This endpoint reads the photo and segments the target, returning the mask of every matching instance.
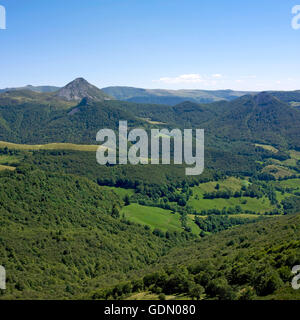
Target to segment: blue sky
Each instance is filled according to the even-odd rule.
[[[300,0],[255,0],[249,1],[229,0],[53,0],[0,0],[0,5],[5,6],[7,14],[7,30],[0,30],[0,88],[30,84],[37,85],[63,85],[77,77],[83,77],[100,88],[113,85],[123,85],[150,88],[162,88],[177,89],[182,88],[256,90],[287,90],[300,89],[300,30],[295,30],[291,27],[292,9]]]

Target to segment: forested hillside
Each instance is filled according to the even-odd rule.
[[[124,279],[127,272],[140,269],[157,261],[158,257],[167,253],[171,247],[184,245],[191,236],[179,233],[171,234],[168,239],[156,236],[148,229],[130,222],[119,216],[124,201],[115,193],[107,187],[102,187],[84,178],[68,175],[49,173],[33,168],[20,168],[13,172],[3,171],[0,175],[0,224],[1,228],[0,239],[0,248],[1,264],[5,266],[8,274],[7,285],[7,290],[0,293],[2,298],[6,299],[15,298],[29,299],[36,298],[50,298],[54,299],[69,298],[79,298],[98,287],[110,285]]]
[[[132,299],[150,296],[165,298],[169,296],[173,299],[191,298],[196,299],[243,300],[260,299],[300,299],[299,291],[292,289],[291,282],[293,275],[291,271],[292,267],[300,264],[300,216],[300,214],[265,220],[250,225],[237,227],[202,239],[199,243],[188,248],[172,250],[168,255],[162,258],[159,264],[149,268],[143,277],[130,282],[124,282],[116,287],[97,291],[93,293],[92,298],[126,298]]]
[[[7,290],[0,292],[2,299],[78,299],[163,298],[174,299],[187,298],[208,299],[299,298],[298,294],[290,289],[291,267],[299,262],[300,162],[300,133],[299,128],[300,112],[292,102],[297,100],[295,94],[264,93],[247,95],[231,101],[219,101],[207,104],[184,101],[173,106],[148,104],[111,100],[98,89],[80,79],[63,88],[59,93],[16,90],[0,93],[0,264],[5,266],[8,275]],[[118,130],[119,120],[127,120],[129,128],[144,128],[149,133],[152,128],[205,128],[205,171],[199,176],[185,176],[185,165],[112,165],[100,166],[96,161],[96,133],[103,128]]]

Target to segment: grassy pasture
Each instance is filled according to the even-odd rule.
[[[300,179],[288,179],[290,180],[286,180],[280,181],[278,182],[281,186],[291,188],[300,189]]]
[[[274,147],[270,145],[256,144],[255,145],[256,147],[260,147],[266,150],[270,151],[274,153],[278,153],[279,150]]]
[[[300,152],[298,151],[293,150],[289,152],[291,153],[290,154],[293,159],[300,160]]]
[[[197,195],[200,197],[203,197],[203,194],[207,192],[212,192],[217,191],[215,188],[218,183],[220,187],[219,191],[233,191],[231,192],[239,191],[243,185],[247,185],[250,183],[249,182],[245,180],[241,180],[234,177],[230,177],[223,181],[218,181],[203,183],[198,186],[192,188],[194,196]]]
[[[13,171],[17,168],[11,166],[1,165],[0,166],[0,171],[7,170]]]
[[[216,181],[201,184],[192,188],[193,192],[193,196],[189,199],[188,204],[189,205],[199,212],[203,210],[216,209],[222,210],[225,207],[229,208],[230,207],[240,206],[244,212],[247,210],[263,213],[275,208],[270,203],[269,199],[265,197],[260,199],[247,197],[224,199],[221,198],[217,199],[203,199],[204,193],[209,192],[213,192],[217,191],[215,187],[218,183],[220,187],[219,191],[240,191],[241,187],[249,185],[249,181],[245,180],[238,179],[234,177],[230,177],[225,180],[216,182]]]
[[[276,165],[267,165],[262,171],[262,172],[271,174],[277,179],[280,177],[285,177],[290,176],[296,173],[294,171],[282,166]]]
[[[19,161],[19,159],[17,157],[8,155],[0,155],[0,164],[3,165],[8,165],[16,163],[20,162]]]
[[[64,150],[85,151],[95,151],[97,150],[99,146],[97,145],[83,145],[67,143],[53,143],[41,145],[37,145],[17,144],[0,141],[0,148],[4,148],[6,147],[13,150]]]
[[[255,219],[259,216],[255,214],[230,214],[225,216],[229,217],[238,218],[244,218]],[[197,215],[197,217],[204,219],[206,219],[208,216]],[[195,220],[196,215],[189,215],[189,217],[193,220]],[[225,215],[220,215],[223,216]]]
[[[135,190],[133,189],[129,189],[113,187],[110,187],[111,191],[112,189],[122,200],[127,194],[129,197],[135,193]]]
[[[223,198],[216,199],[202,199],[196,200],[195,198],[191,198],[187,203],[199,212],[203,210],[216,209],[222,210],[225,207],[229,208],[230,207],[240,206],[244,212],[245,211],[248,210],[263,213],[274,209],[274,206],[271,205],[269,199],[265,198],[260,199],[247,197],[242,197],[240,198],[221,199]]]
[[[121,213],[124,214],[127,219],[134,222],[144,225],[148,225],[152,229],[158,228],[163,231],[174,231],[181,232],[183,231],[180,220],[180,214],[178,213],[172,214],[170,210],[166,210],[161,208],[144,206],[134,203],[130,205],[123,208]],[[188,226],[191,227],[193,233],[198,234],[200,230],[197,226],[192,220],[191,218],[188,218]]]

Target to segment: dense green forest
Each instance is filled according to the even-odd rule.
[[[166,256],[162,258],[159,264],[149,268],[145,273],[143,277],[135,279],[129,282],[124,282],[114,287],[95,291],[90,298],[99,299],[115,298],[119,299],[130,298],[134,299],[138,297],[137,293],[150,292],[160,299],[164,299],[168,296],[175,298],[234,300],[269,299],[300,299],[299,291],[293,290],[290,283],[293,277],[291,270],[293,266],[300,264],[300,255],[299,251],[300,241],[300,216],[299,214],[266,220],[214,234],[204,238],[196,244],[184,249],[174,249]]]
[[[166,254],[171,247],[183,245],[188,241],[194,239],[192,235],[181,233],[169,233],[169,238],[156,236],[153,232],[143,226],[134,224],[120,217],[120,212],[123,202],[113,191],[106,187],[101,187],[85,178],[68,175],[49,173],[37,169],[31,170],[20,168],[13,172],[6,171],[1,173],[0,179],[1,219],[0,249],[1,264],[5,266],[8,274],[7,290],[0,293],[6,298],[47,298],[80,297],[83,293],[104,285],[110,284],[124,278],[126,273],[132,270],[136,270],[156,262],[159,256]]]
[[[174,106],[155,105],[106,100],[101,101],[85,98],[80,102],[64,100],[52,93],[37,93],[24,90],[5,93],[0,95],[0,140],[19,143],[36,144],[55,142],[63,142],[87,144],[95,144],[96,133],[103,128],[117,129],[119,120],[127,120],[129,127],[141,127],[148,129],[155,127],[159,128],[163,125],[169,128],[198,128],[205,129],[206,143],[207,148],[214,147],[222,151],[236,148],[240,151],[246,148],[248,143],[270,144],[282,150],[291,149],[300,149],[299,143],[300,139],[298,125],[300,118],[300,111],[267,93],[261,93],[257,95],[249,95],[230,101],[222,101],[209,104],[199,104],[191,102],[183,102]]]
[[[300,210],[299,181],[295,175],[284,179],[260,177],[257,166],[248,178],[240,172],[235,178],[226,175],[224,167],[207,169],[200,177],[185,177],[183,166],[98,166],[95,162],[95,152],[61,150],[12,150],[5,148],[0,151],[0,163],[14,169],[1,171],[1,239],[0,243],[2,262],[8,270],[8,289],[1,294],[4,299],[17,298],[117,298],[150,292],[155,295],[163,294],[167,296],[182,295],[186,298],[197,297],[196,292],[201,292],[200,298],[240,298],[240,290],[244,290],[242,284],[231,284],[225,275],[213,270],[212,280],[219,275],[225,288],[210,290],[201,282],[196,282],[189,266],[182,265],[189,286],[184,289],[169,289],[169,283],[156,286],[148,276],[150,268],[161,271],[161,258],[173,260],[173,256],[168,254],[172,248],[186,247],[186,253],[202,244],[228,229],[240,230],[242,237],[248,238],[247,231],[257,221],[262,219],[263,228],[268,228],[276,215],[291,214]],[[226,201],[234,199],[270,199],[281,209],[270,218],[252,211],[250,215],[242,208],[222,210],[212,209],[197,211],[190,203],[218,200],[211,197]],[[151,215],[151,208],[159,207],[166,211],[156,213],[155,220],[135,222],[137,217],[129,203],[139,203],[149,208],[145,212]],[[176,229],[159,229],[158,220],[162,226],[173,213]],[[250,281],[246,285],[249,299],[260,295]],[[257,148],[257,158],[270,162],[268,150]],[[176,272],[177,268],[163,271],[166,282]],[[276,276],[276,289],[284,287],[284,281]],[[213,256],[214,246],[208,245],[207,254],[217,259],[218,255]],[[194,228],[186,218],[194,215]],[[125,279],[134,279],[124,290]],[[217,242],[217,250],[222,250],[221,242]],[[192,254],[185,261],[197,258]],[[141,277],[146,277],[147,281],[140,281]],[[233,244],[241,240],[232,239]],[[199,259],[207,259],[205,254]],[[227,292],[220,296],[223,289]],[[118,285],[116,290],[112,285]]]
[[[0,208],[0,264],[7,269],[7,290],[0,291],[0,299],[263,299],[299,299],[299,293],[291,289],[291,268],[300,262],[299,250],[300,174],[300,112],[294,105],[298,98],[298,92],[285,93],[279,92],[254,94],[207,104],[185,101],[172,106],[137,103],[113,100],[98,89],[81,79],[56,92],[14,90],[0,94]],[[205,128],[205,171],[199,176],[185,176],[185,165],[98,165],[96,161],[96,132],[102,128],[118,129],[119,120],[127,120],[129,128],[142,127],[148,131],[153,128]]]

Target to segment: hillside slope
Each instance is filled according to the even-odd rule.
[[[206,132],[206,145],[224,149],[234,142],[241,143],[253,143],[268,144],[285,149],[300,149],[300,133],[299,129],[300,111],[296,108],[266,92],[256,94],[246,95],[231,101],[220,101],[208,104],[185,101],[173,106],[115,101],[110,99],[104,92],[88,83],[85,79],[79,78],[55,93],[39,93],[27,90],[15,91],[0,94],[0,140],[18,143],[36,144],[56,142],[64,142],[86,144],[94,144],[97,131],[103,128],[117,129],[119,120],[127,120],[131,126],[153,127],[186,128],[204,128]]]
[[[274,145],[297,149],[300,148],[300,132],[299,128],[300,116],[300,112],[294,108],[267,93],[261,93],[255,96],[245,96],[235,100],[227,104],[226,111],[215,120],[211,120],[207,125],[209,131],[213,131],[217,136],[229,138],[231,140],[249,141]]]
[[[101,128],[109,128],[114,129],[118,128],[119,120],[127,120],[131,126],[135,125],[137,126],[146,124],[146,122],[137,118],[129,111],[123,110],[120,104],[111,105],[110,101],[97,102],[87,99],[83,99],[79,104],[72,102],[66,102],[67,108],[58,108],[54,107],[50,104],[36,100],[21,100],[20,102],[2,97],[2,99],[0,94],[0,140],[18,143],[37,144],[63,142],[87,144],[95,144],[96,134]],[[31,93],[28,91],[31,95],[36,95],[36,93]]]
[[[0,298],[7,299],[35,299],[39,298],[48,299],[79,298],[100,286],[104,287],[116,283],[125,277],[126,272],[140,269],[157,261],[158,257],[166,253],[172,246],[179,245],[187,239],[177,236],[173,240],[157,237],[142,226],[138,226],[121,219],[118,215],[122,202],[117,195],[106,187],[100,187],[87,179],[69,175],[51,173],[24,167],[18,169],[14,172],[5,171],[0,173],[0,249],[1,265],[5,266],[7,273],[7,291],[0,291]]]
[[[204,128],[209,142],[222,141],[223,143],[227,141],[233,142],[235,141],[268,144],[284,148],[300,148],[300,132],[299,127],[300,115],[300,111],[266,92],[255,95],[247,95],[232,101],[224,101],[207,104],[199,104],[191,102],[184,102],[172,107],[155,105],[151,108],[142,105],[138,107],[137,104],[127,104],[127,109],[142,117],[157,121],[165,122],[177,127],[186,128]]]
[[[300,299],[300,291],[292,289],[291,282],[293,275],[291,271],[294,266],[300,264],[300,214],[296,214],[263,220],[249,225],[237,227],[202,238],[198,244],[182,249],[178,248],[174,249],[166,256],[161,259],[160,263],[144,271],[144,275],[140,285],[141,291],[157,293],[163,292],[168,295],[181,295],[192,298],[229,300],[236,299],[246,300],[253,299]],[[114,294],[114,290],[97,290],[92,297],[105,298],[109,297],[122,298],[131,296],[119,290],[119,296]]]

